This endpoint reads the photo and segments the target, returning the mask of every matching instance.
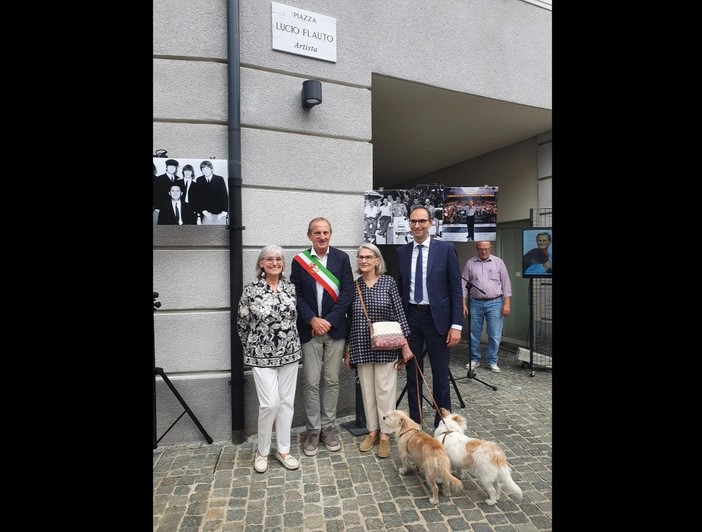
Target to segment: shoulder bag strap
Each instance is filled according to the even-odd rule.
[[[372,324],[365,306],[363,298],[360,289],[359,285],[357,280],[355,284],[356,288],[362,308],[363,311],[370,327]]]

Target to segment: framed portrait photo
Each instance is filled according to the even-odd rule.
[[[548,278],[552,277],[552,227],[531,227],[522,229],[522,274],[523,278]]]

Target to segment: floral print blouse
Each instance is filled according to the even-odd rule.
[[[239,303],[237,317],[237,328],[244,350],[244,364],[249,366],[264,367],[276,367],[296,362],[301,359],[301,345],[296,323],[297,313],[295,285],[285,279],[280,279],[277,291],[272,291],[265,279],[258,279],[244,287]]]

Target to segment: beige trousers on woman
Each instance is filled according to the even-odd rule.
[[[357,365],[357,368],[362,395],[367,428],[369,432],[380,431],[386,434],[392,433],[383,420],[384,414],[396,408],[397,371],[394,366],[394,362],[384,364],[373,363]]]

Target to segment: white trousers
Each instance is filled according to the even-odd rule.
[[[291,428],[294,412],[294,404],[299,363],[295,362],[290,364],[272,368],[252,367],[259,404],[258,427],[258,450],[260,455],[267,456],[270,452],[273,431],[275,427],[277,446],[277,451],[286,454],[290,452],[291,444]]]
[[[386,434],[392,434],[382,417],[388,412],[395,409],[397,382],[397,371],[394,366],[394,362],[384,364],[373,363],[361,364],[357,366],[359,381],[361,389],[367,428],[369,432],[380,431]]]

